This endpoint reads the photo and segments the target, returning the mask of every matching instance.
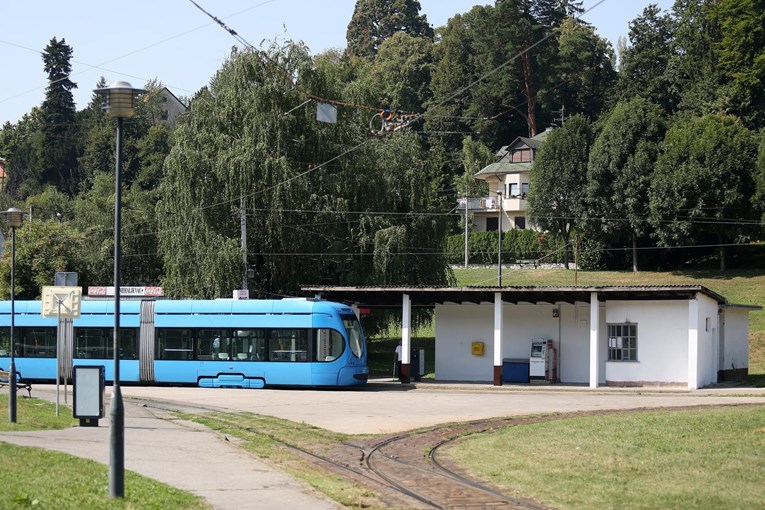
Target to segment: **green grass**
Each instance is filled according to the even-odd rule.
[[[73,418],[71,408],[61,405],[59,407],[59,416],[55,416],[55,405],[47,401],[35,398],[24,398],[19,394],[17,398],[17,423],[8,423],[8,394],[4,392],[0,397],[0,409],[7,411],[2,415],[4,419],[0,419],[0,431],[54,430],[68,428],[77,425],[78,421]]]
[[[765,508],[765,485],[762,477],[765,470],[765,406],[745,406],[698,410],[656,411],[573,418],[507,428],[488,434],[469,437],[445,451],[449,457],[475,475],[518,495],[532,497],[560,509],[610,509],[681,508],[686,509]]]
[[[125,498],[112,500],[109,495],[108,467],[97,462],[57,452],[35,448],[17,446],[0,442],[0,508],[6,509],[77,510],[88,508],[109,509],[187,509],[192,510],[209,508],[203,499],[142,476],[130,471],[125,472]],[[71,407],[60,406],[60,415],[55,417],[55,405],[44,400],[19,398],[17,402],[17,424],[12,424],[0,419],[0,431],[23,431],[67,428],[78,423],[72,416]],[[8,409],[8,396],[3,393],[0,397],[0,408]]]

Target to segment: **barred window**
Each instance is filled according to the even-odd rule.
[[[608,361],[637,361],[637,324],[624,323],[626,324],[608,324]]]

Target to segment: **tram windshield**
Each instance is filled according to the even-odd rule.
[[[345,327],[347,331],[351,350],[354,355],[358,358],[361,358],[363,353],[363,334],[358,320],[355,315],[341,315]]]

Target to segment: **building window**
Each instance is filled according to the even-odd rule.
[[[517,197],[519,194],[519,184],[517,183],[511,183],[510,186],[510,196],[513,197]]]
[[[529,191],[529,183],[521,183],[521,192],[523,197],[525,198]]]
[[[526,218],[522,216],[517,216],[514,218],[515,226],[518,229],[525,229],[526,227]]]
[[[637,361],[637,324],[624,323],[626,324],[608,324],[608,361]]]
[[[486,230],[487,232],[498,231],[498,218],[494,217],[489,217],[487,218],[486,219]]]
[[[528,162],[532,161],[532,157],[531,150],[527,148],[523,148],[521,149],[517,149],[513,150],[511,154],[511,158],[512,162]]]

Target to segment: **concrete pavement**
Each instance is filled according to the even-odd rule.
[[[178,420],[125,399],[125,468],[202,497],[215,509],[222,510],[305,508],[336,509],[340,506],[306,485],[268,466],[217,434],[194,423]],[[0,441],[19,445],[40,447],[94,460],[109,465],[110,424],[108,416],[100,421],[99,427],[78,427],[62,430],[0,433]],[[32,396],[55,401],[55,386],[34,385]],[[60,413],[71,413],[71,408],[60,406]],[[127,483],[125,490],[128,496],[131,488]],[[64,400],[62,392],[60,399],[62,405]],[[214,389],[207,396],[214,396]]]
[[[690,391],[673,389],[619,388],[601,388],[594,390],[585,387],[524,385],[496,387],[486,384],[454,384],[426,382],[405,386],[387,379],[373,381],[364,388],[336,390],[265,389],[261,390],[122,386],[126,414],[125,429],[125,468],[204,497],[215,509],[278,508],[338,508],[337,504],[287,476],[269,467],[209,430],[192,423],[176,420],[171,415],[141,404],[146,400],[171,403],[171,408],[186,405],[233,411],[244,411],[273,416],[348,434],[392,433],[445,423],[495,417],[560,412],[730,404],[765,404],[765,388],[727,388]],[[58,431],[0,433],[0,441],[57,450],[109,464],[109,423],[107,415],[98,428],[79,427]],[[55,386],[34,385],[33,396],[55,401]],[[61,412],[72,412],[67,406]]]

